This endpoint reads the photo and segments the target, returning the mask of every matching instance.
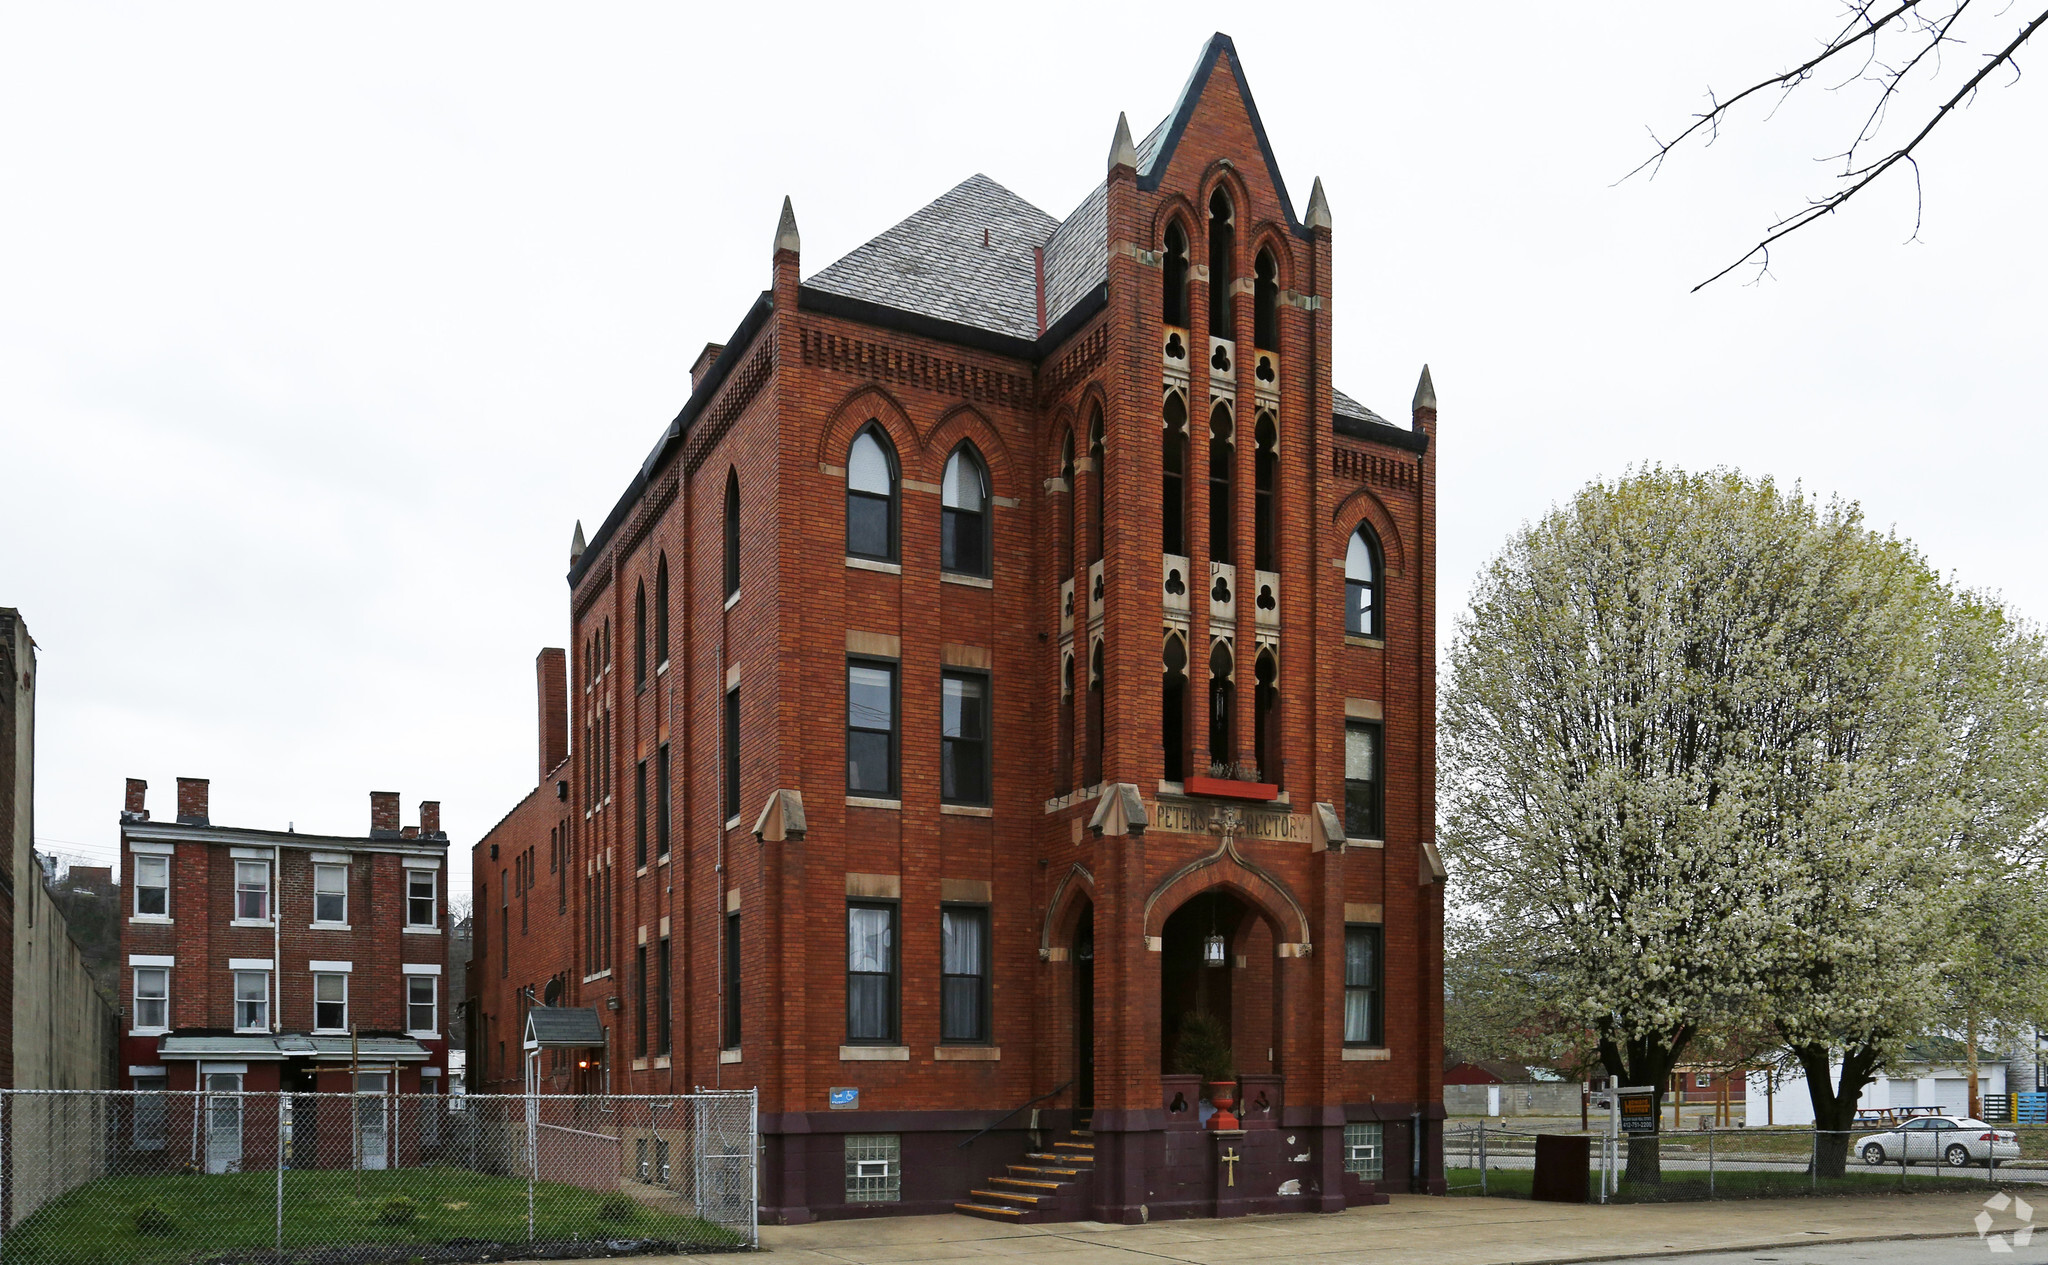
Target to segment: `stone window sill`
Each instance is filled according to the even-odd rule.
[[[987,818],[993,818],[993,807],[955,804],[941,804],[940,811],[942,815],[955,815],[968,817]]]
[[[172,917],[165,915],[131,915],[128,921],[131,925],[146,926],[175,926],[175,921]]]
[[[901,575],[901,564],[848,556],[844,560],[847,568],[863,570],[892,575]]]
[[[309,930],[320,931],[338,931],[345,932],[352,931],[352,925],[348,923],[326,922],[316,922],[309,924]]]
[[[426,926],[407,926],[402,929],[404,934],[428,935],[440,935],[442,930],[438,927]]]
[[[909,1051],[907,1046],[853,1045],[842,1045],[839,1049],[839,1060],[845,1062],[888,1061],[909,1061]]]
[[[722,1050],[720,1051],[720,1064],[737,1064],[743,1061],[743,1054],[741,1048],[736,1047]]]
[[[1346,633],[1345,643],[1350,646],[1359,646],[1378,649],[1384,649],[1386,644],[1384,638],[1360,636]]]
[[[1391,1053],[1387,1047],[1356,1047],[1346,1046],[1342,1052],[1342,1061],[1378,1062],[1390,1061]]]
[[[947,572],[941,572],[940,577],[942,583],[954,584],[969,587],[992,590],[993,586],[992,579],[963,574]]]
[[[250,919],[232,918],[229,926],[237,928],[250,928],[273,929],[275,924],[270,919]]]
[[[934,1061],[1000,1061],[1001,1053],[999,1046],[974,1046],[968,1045],[954,1046],[940,1045],[933,1048]]]
[[[885,798],[848,795],[845,799],[846,806],[879,809],[897,811],[901,810],[901,798]]]
[[[653,1065],[655,1069],[667,1069],[671,1067],[671,1056],[667,1055],[663,1055],[654,1057]]]

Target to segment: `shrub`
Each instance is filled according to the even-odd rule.
[[[176,1235],[178,1227],[175,1220],[161,1204],[152,1202],[137,1207],[134,1213],[135,1231],[144,1236],[161,1238]]]
[[[390,1226],[401,1226],[408,1225],[419,1219],[422,1211],[418,1202],[409,1197],[400,1195],[386,1199],[380,1206],[375,1218],[379,1224]]]
[[[1183,1016],[1171,1063],[1175,1071],[1182,1074],[1199,1074],[1208,1083],[1232,1083],[1236,1078],[1234,1059],[1227,1030],[1220,1019],[1206,1011],[1198,1010]]]
[[[624,1222],[632,1218],[635,1208],[634,1200],[623,1194],[615,1193],[605,1197],[600,1203],[597,1216],[602,1220],[610,1222]]]

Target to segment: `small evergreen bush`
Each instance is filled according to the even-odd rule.
[[[134,1223],[137,1233],[148,1237],[163,1238],[175,1235],[178,1229],[176,1221],[161,1204],[152,1202],[139,1206],[134,1212]]]
[[[635,1208],[634,1201],[624,1194],[615,1193],[605,1197],[601,1202],[598,1209],[598,1218],[608,1222],[624,1222],[631,1219]]]
[[[400,1195],[386,1199],[380,1206],[376,1215],[377,1223],[388,1226],[401,1226],[408,1225],[419,1219],[421,1212],[420,1203],[407,1196]]]

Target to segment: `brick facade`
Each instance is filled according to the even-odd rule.
[[[517,1066],[485,1061],[519,1024],[518,987],[560,978],[564,1005],[595,1007],[608,1029],[608,1083],[621,1092],[757,1085],[762,1096],[764,1216],[786,1220],[950,1208],[1049,1130],[1090,1123],[1095,1171],[1065,1213],[1121,1221],[1251,1210],[1338,1209],[1372,1191],[1345,1171],[1345,1125],[1379,1124],[1387,1186],[1440,1191],[1434,1136],[1441,1113],[1441,870],[1433,857],[1436,406],[1425,374],[1410,427],[1386,424],[1337,394],[1332,383],[1332,233],[1319,185],[1304,219],[1286,198],[1230,41],[1219,35],[1142,160],[1121,131],[1101,197],[1105,285],[1059,312],[1042,312],[1036,341],[908,314],[800,282],[800,241],[786,212],[762,299],[697,380],[691,402],[571,569],[566,762],[477,847],[472,1086],[510,1087]],[[1196,1004],[1225,1012],[1250,1109],[1236,1186],[1223,1185],[1213,1140],[1171,1104],[1189,1083],[1168,1076],[1170,1038]],[[890,1042],[848,1038],[848,899],[895,910],[899,1010]],[[944,803],[940,778],[942,672],[982,672],[991,694],[991,786],[985,805]],[[898,785],[892,794],[848,793],[848,658],[895,665]],[[991,940],[986,1040],[945,1041],[940,1027],[941,907],[985,907]],[[897,466],[895,557],[879,564],[846,553],[849,447],[867,427],[886,435]],[[987,463],[991,555],[985,578],[941,569],[941,478],[962,441]],[[1344,838],[1346,716],[1381,725],[1383,824],[1374,840]],[[1346,924],[1378,927],[1380,1031],[1372,1043],[1344,1041]],[[848,1203],[843,1138],[895,1134],[902,1146],[900,1202]],[[1184,551],[1164,558],[1162,398],[1179,392],[1189,433]],[[671,941],[673,1053],[640,1055],[638,950]],[[1380,543],[1380,635],[1346,635],[1345,550],[1362,522]],[[1162,645],[1177,634],[1188,649],[1184,768],[1171,771],[1163,742]],[[1210,417],[1220,401],[1233,427],[1229,522],[1211,559]],[[527,908],[510,855],[537,854],[540,882],[566,823],[566,901]],[[641,762],[652,792],[668,752],[671,850],[639,852]],[[1174,223],[1191,243],[1186,326],[1165,325],[1163,259]],[[1270,555],[1256,558],[1256,435],[1269,416],[1274,457]],[[1211,771],[1210,664],[1222,645],[1233,684]],[[738,914],[738,1041],[727,1034],[725,929]],[[738,689],[738,799],[723,789],[727,692]],[[1227,199],[1232,244],[1207,276],[1211,198]],[[727,594],[724,514],[738,481],[739,585]],[[1208,932],[1227,939],[1224,970],[1193,966]],[[1258,303],[1270,301],[1277,347],[1258,346]],[[1262,653],[1279,664],[1270,695],[1253,687]],[[1210,329],[1209,287],[1223,288],[1226,327]],[[554,731],[542,670],[542,764]],[[833,1109],[837,1089],[858,1089],[858,1109]],[[982,235],[946,249],[997,249]],[[1100,704],[1088,699],[1101,645]]]

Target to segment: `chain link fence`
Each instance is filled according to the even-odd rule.
[[[2020,1183],[2048,1183],[2048,1128],[1994,1124],[1957,1128],[1927,1120],[1865,1127],[1844,1132],[1788,1127],[1678,1129],[1616,1141],[1603,1167],[1603,1137],[1597,1132],[1525,1129],[1486,1122],[1452,1124],[1443,1131],[1443,1166],[1450,1194],[1530,1198],[1535,1179],[1537,1138],[1547,1135],[1586,1139],[1588,1156],[1587,1193],[1592,1201],[1601,1200],[1605,1167],[1607,1199],[1622,1202],[1661,1202],[1966,1189],[1969,1184],[2004,1186]]]
[[[404,1265],[748,1249],[757,1241],[757,1103],[753,1091],[649,1097],[105,1091],[0,1091],[0,1265]]]

